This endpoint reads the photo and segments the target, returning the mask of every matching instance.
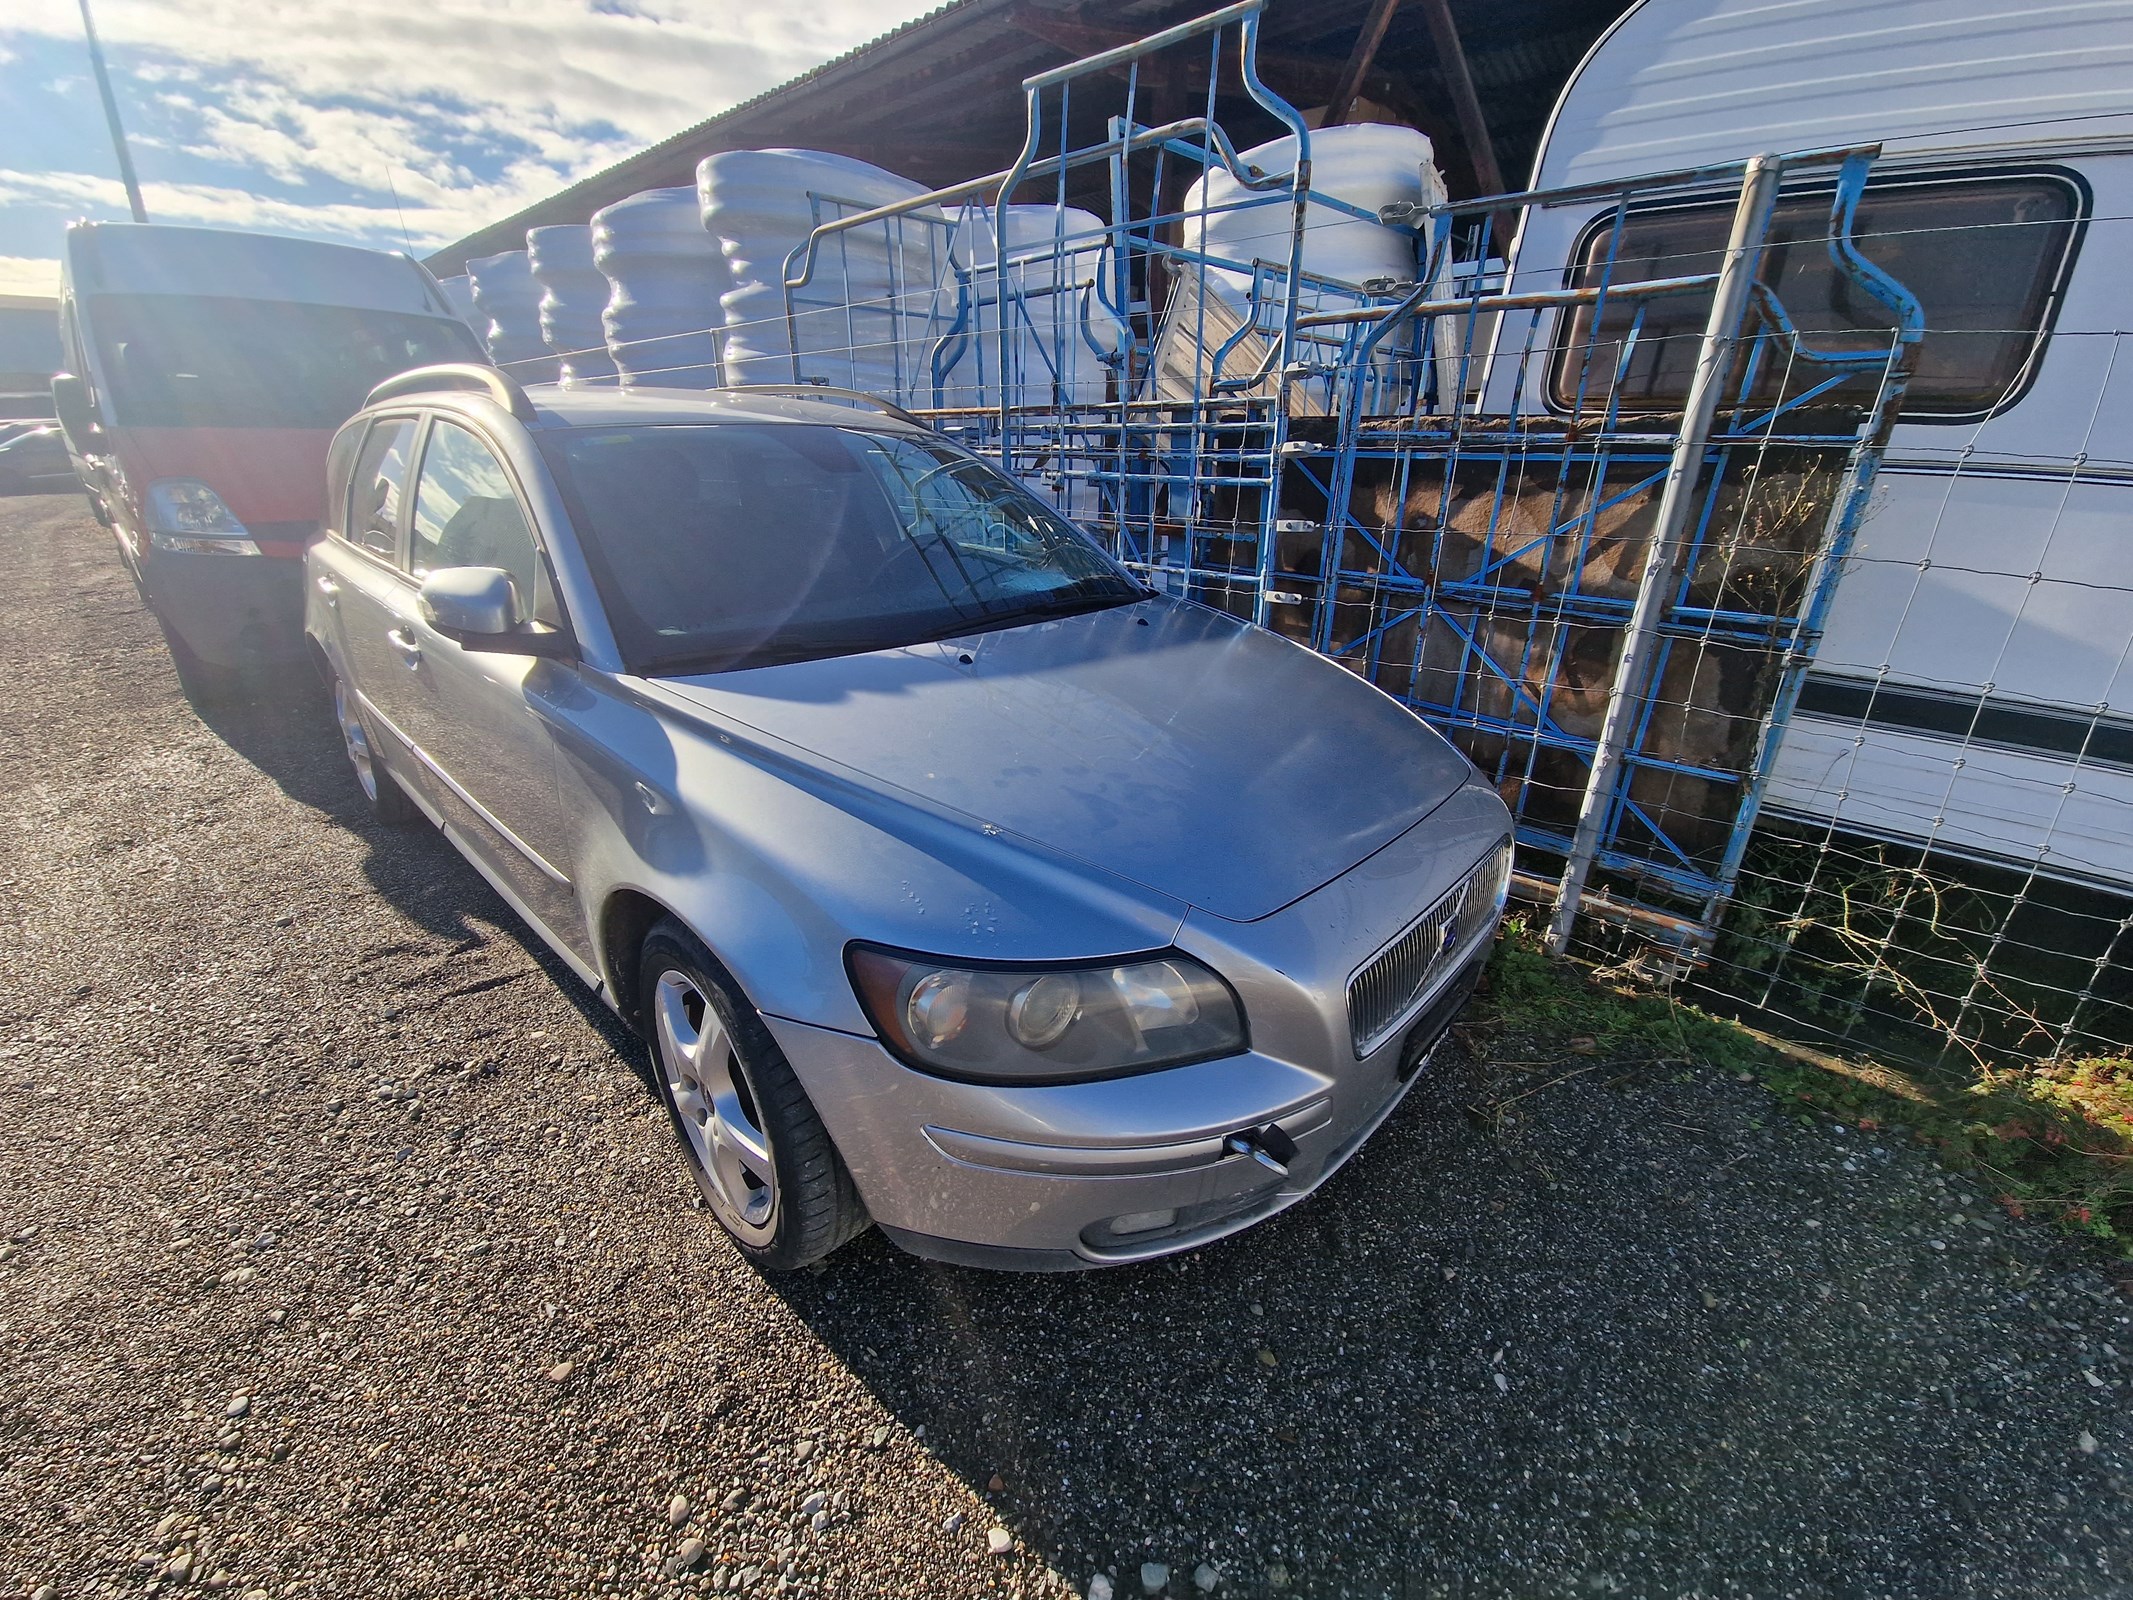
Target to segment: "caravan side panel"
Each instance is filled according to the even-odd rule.
[[[1600,181],[1778,151],[1881,142],[1876,184],[2032,175],[2076,196],[2047,295],[2027,311],[2034,340],[1996,400],[1968,413],[1914,403],[1896,429],[1872,508],[1847,562],[1798,714],[1784,732],[1767,804],[1778,812],[2110,888],[2133,886],[2133,503],[2133,356],[2119,331],[2133,267],[2133,52],[2133,3],[2022,5],[2013,0],[1884,0],[1867,8],[1829,0],[1646,0],[1601,40],[1564,92],[1535,168],[1536,188]],[[1948,358],[1956,325],[1980,326],[1960,272],[1929,272],[1934,252],[1990,252],[2032,221],[2018,207],[2000,224],[1870,238],[1867,251],[1919,289],[1928,314],[1927,350]],[[1581,236],[1606,210],[1588,203],[1541,213],[1518,244],[1518,287],[1559,287]],[[1540,408],[1549,352],[1499,352],[1492,402]]]

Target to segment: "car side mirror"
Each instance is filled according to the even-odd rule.
[[[565,631],[536,628],[522,620],[515,581],[503,568],[470,566],[439,569],[426,576],[417,597],[425,621],[437,632],[471,651],[574,659],[575,645]]]
[[[77,375],[61,372],[53,377],[51,387],[54,410],[69,443],[78,451],[100,431],[99,421],[85,381]]]

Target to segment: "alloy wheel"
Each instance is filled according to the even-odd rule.
[[[776,1166],[770,1141],[763,1129],[752,1086],[726,1026],[698,984],[685,972],[669,969],[659,976],[654,999],[656,1037],[661,1069],[690,1149],[705,1180],[706,1196],[730,1230],[749,1244],[766,1244],[776,1231],[778,1204]]]
[[[336,718],[343,736],[348,757],[365,796],[375,803],[379,797],[378,778],[367,733],[353,706],[352,698],[343,681],[336,676],[334,682],[334,701]]]

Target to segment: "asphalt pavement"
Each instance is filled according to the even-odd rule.
[[[919,1263],[870,1234],[817,1270],[774,1281],[750,1271],[696,1207],[645,1075],[645,1054],[434,833],[368,822],[318,691],[293,672],[221,707],[189,704],[106,539],[70,496],[0,501],[0,1588],[0,1593],[339,1597],[660,1595],[959,1596],[1144,1593],[1144,1577],[1173,1595],[2091,1597],[2133,1593],[2133,1308],[2108,1261],[1997,1209],[1901,1138],[1792,1117],[1763,1090],[1694,1064],[1575,1076],[1489,1115],[1554,1064],[1450,1049],[1358,1159],[1306,1205],[1182,1261],[1066,1277],[1009,1277]]]

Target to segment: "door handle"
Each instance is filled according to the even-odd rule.
[[[330,575],[320,574],[315,580],[315,585],[318,591],[324,598],[324,603],[330,608],[337,606],[337,599],[341,586]]]
[[[420,644],[402,628],[396,627],[387,631],[385,638],[401,656],[405,665],[411,670],[419,669],[422,653]]]

